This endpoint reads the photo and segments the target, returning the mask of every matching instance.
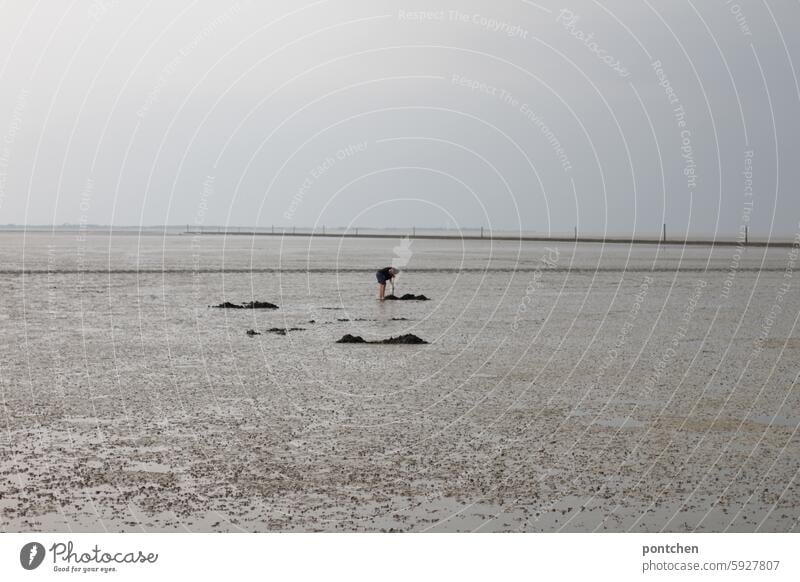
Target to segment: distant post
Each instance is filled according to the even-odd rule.
[[[666,225],[664,222],[662,232],[662,242],[666,242]]]
[[[482,240],[484,237],[484,228],[482,225],[481,229],[481,233],[480,236]]]
[[[748,225],[745,225],[745,245],[748,245],[749,243],[749,229]]]
[[[576,242],[578,239],[578,229],[576,225],[574,228],[574,238]]]

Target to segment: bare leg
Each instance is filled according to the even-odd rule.
[[[386,286],[384,282],[383,284],[379,284],[379,299],[380,301],[384,301],[385,291]]]

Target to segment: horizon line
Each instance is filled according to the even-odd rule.
[[[800,234],[790,237],[778,236],[752,237],[747,226],[738,233],[694,234],[667,236],[666,224],[659,233],[605,233],[601,234],[579,233],[577,226],[571,234],[564,232],[541,233],[536,231],[508,230],[490,230],[483,227],[460,228],[412,227],[328,227],[324,225],[317,227],[265,227],[179,224],[151,225],[111,225],[63,223],[59,225],[18,225],[10,223],[0,226],[0,232],[13,233],[32,231],[40,232],[95,233],[112,233],[115,229],[129,231],[160,230],[173,236],[189,235],[194,236],[214,235],[219,236],[266,236],[344,238],[400,238],[438,240],[458,240],[540,242],[561,242],[605,244],[696,245],[719,246],[791,247],[800,246]]]

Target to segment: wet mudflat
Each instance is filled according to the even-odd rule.
[[[201,267],[248,267],[257,256],[263,272],[197,273],[189,242],[181,237],[89,239],[88,267],[107,268],[110,255],[129,272],[75,273],[75,239],[28,235],[25,266],[39,272],[0,278],[0,424],[0,529],[7,531],[425,531],[798,531],[800,440],[798,435],[800,336],[795,325],[800,303],[797,293],[781,294],[789,250],[747,249],[736,271],[729,270],[734,249],[667,249],[560,245],[556,268],[542,262],[547,245],[414,243],[411,261],[397,282],[398,294],[423,293],[431,300],[377,302],[373,265],[387,264],[397,242],[319,241],[311,254],[301,241],[203,239]],[[358,347],[335,343],[347,333],[371,342],[411,334],[430,342],[426,345]],[[281,309],[208,309],[223,302],[271,301]],[[19,268],[21,240],[0,246],[4,266]],[[165,264],[175,272],[146,272]]]

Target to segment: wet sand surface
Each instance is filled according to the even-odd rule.
[[[119,235],[5,234],[0,242],[0,531],[798,531],[800,511],[800,386],[799,292],[792,249],[677,247],[440,241],[415,241],[397,284],[397,293],[424,293],[431,301],[378,303],[374,271],[390,263],[399,241]],[[345,333],[373,341],[411,333],[430,345],[337,345]],[[275,302],[278,310],[208,308],[223,302]],[[302,328],[283,335],[266,330]]]

